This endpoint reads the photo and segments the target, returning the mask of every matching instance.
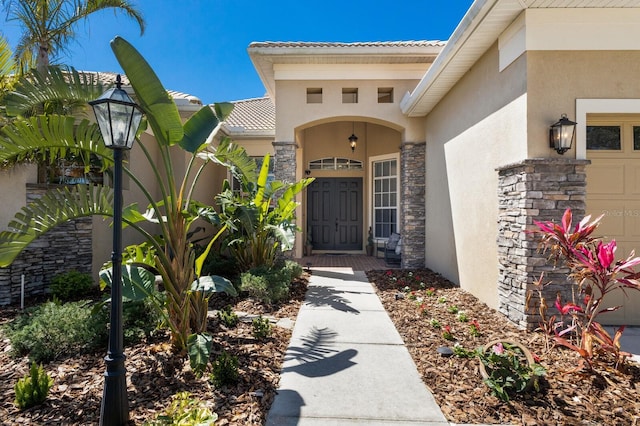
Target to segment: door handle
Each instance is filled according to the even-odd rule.
[[[336,218],[335,225],[335,231],[338,232],[338,226],[339,226],[338,222],[338,218]]]

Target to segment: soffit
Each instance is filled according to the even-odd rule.
[[[402,112],[411,117],[426,116],[432,109],[497,39],[500,34],[527,8],[629,8],[640,7],[640,0],[476,0],[458,25],[448,42],[413,92],[405,97],[401,103]]]

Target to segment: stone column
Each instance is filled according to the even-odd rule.
[[[401,149],[400,169],[401,201],[401,221],[402,249],[402,268],[423,268],[425,264],[426,212],[425,196],[426,182],[426,142],[403,142]]]
[[[297,166],[296,161],[296,154],[297,144],[294,142],[273,142],[275,152],[274,157],[274,171],[275,179],[285,182],[291,183],[296,182],[296,170]]]
[[[273,142],[274,150],[274,171],[275,179],[283,182],[292,183],[296,182],[296,171],[297,167],[296,160],[296,150],[298,146],[295,142]],[[280,252],[283,257],[289,259],[293,258],[296,249],[285,252]],[[299,242],[297,237],[299,233],[296,233],[296,247]]]
[[[564,297],[569,297],[571,288],[567,280],[568,269],[554,266],[547,261],[547,254],[538,253],[536,235],[526,232],[537,229],[533,221],[560,220],[565,210],[570,207],[575,218],[581,219],[585,215],[586,195],[586,167],[591,161],[559,158],[529,159],[497,169],[499,177],[498,186],[499,203],[498,234],[499,279],[498,283],[499,311],[520,327],[530,329],[537,327],[540,319],[537,309],[527,309],[526,305],[527,293],[533,289],[532,283],[544,272],[546,282],[553,282],[544,289],[544,296],[549,306],[555,302],[556,294],[560,291]],[[531,300],[537,300],[536,294]]]

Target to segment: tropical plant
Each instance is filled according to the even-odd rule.
[[[573,287],[571,292],[573,300],[564,302],[559,294],[556,299],[555,305],[561,317],[558,323],[553,316],[549,321],[545,316],[547,307],[541,291],[543,276],[539,279],[536,287],[540,296],[540,311],[544,329],[555,334],[554,341],[579,353],[588,368],[592,369],[597,354],[612,355],[616,366],[620,366],[629,354],[620,351],[620,340],[624,327],[620,327],[612,338],[596,319],[600,314],[617,310],[622,306],[605,307],[604,298],[615,291],[624,293],[628,290],[640,290],[640,274],[632,269],[640,263],[640,257],[634,257],[633,251],[624,259],[615,261],[616,243],[614,239],[605,244],[601,239],[592,236],[603,215],[592,221],[590,216],[585,217],[573,228],[571,209],[564,211],[561,223],[557,224],[551,221],[535,222],[538,228],[537,232],[541,237],[540,245],[543,250],[549,250],[554,262],[562,261],[570,270],[569,276]],[[568,324],[563,320],[569,318]]]
[[[191,392],[183,391],[173,395],[171,405],[166,409],[165,414],[158,416],[156,421],[149,422],[145,422],[144,425],[153,426],[213,426],[218,417],[217,414],[213,413],[210,409],[203,405],[201,401],[192,397]]]
[[[75,24],[86,19],[91,15],[101,10],[112,9],[123,12],[138,23],[142,35],[144,31],[145,23],[141,14],[130,1],[124,0],[1,0],[9,20],[19,22],[22,27],[22,33],[15,52],[16,59],[20,64],[20,68],[24,70],[32,67],[34,63],[40,73],[44,74],[50,62],[51,57],[65,51],[68,45],[76,36],[74,29]]]
[[[546,369],[542,366],[527,358],[522,348],[518,345],[507,342],[499,342],[486,348],[479,348],[476,352],[478,357],[484,368],[486,375],[484,382],[490,389],[493,395],[497,397],[503,401],[508,402],[513,394],[518,393],[524,393],[532,387],[537,391],[539,390],[539,377],[546,375]]]
[[[233,191],[228,181],[225,183],[223,192],[218,195],[216,199],[221,208],[221,215],[229,225],[228,248],[236,259],[242,271],[265,266],[269,268],[275,265],[278,253],[292,249],[295,237],[295,233],[298,229],[294,222],[296,209],[299,204],[294,198],[312,182],[315,178],[304,178],[295,184],[268,180],[270,156],[267,154],[264,158],[257,182],[247,175],[241,175],[242,192]]]
[[[41,404],[46,400],[50,389],[53,384],[53,379],[46,373],[41,364],[39,367],[34,361],[31,365],[29,375],[19,379],[14,388],[16,396],[15,402],[18,408],[22,410]]]
[[[153,174],[161,196],[157,201],[143,181],[126,166],[123,170],[148,201],[148,206],[141,211],[136,204],[124,207],[123,222],[140,233],[155,253],[139,264],[126,264],[123,273],[124,281],[135,287],[139,297],[150,294],[155,278],[149,270],[157,270],[161,276],[166,297],[167,323],[171,332],[171,341],[178,353],[186,354],[188,342],[204,342],[208,298],[213,291],[236,292],[230,282],[220,277],[201,275],[202,265],[215,240],[227,227],[220,222],[214,208],[193,200],[193,191],[205,167],[211,163],[230,167],[248,179],[256,179],[255,164],[242,148],[224,138],[215,149],[211,144],[219,124],[232,110],[231,104],[216,104],[212,107],[204,107],[193,115],[183,124],[176,106],[150,66],[130,44],[118,36],[110,44],[135,92],[137,100],[155,136],[155,142],[139,141],[138,145],[147,161],[146,166]],[[80,217],[95,215],[112,216],[112,191],[101,186],[77,185],[51,191],[19,212],[9,226],[10,230],[0,233],[0,265],[7,267],[28,244],[60,223]],[[101,156],[105,165],[112,164],[112,153],[100,143],[101,135],[96,125],[84,120],[76,122],[75,117],[52,115],[18,120],[4,128],[0,141],[0,161],[53,151],[66,152],[72,150]],[[191,225],[198,219],[220,224],[219,230],[200,256],[196,258],[193,246],[188,238]],[[183,176],[177,176],[173,166],[174,156],[181,152],[188,157],[188,161]],[[151,234],[140,222],[153,223],[159,230],[161,238]],[[108,282],[109,272],[101,275]],[[202,335],[196,339],[190,335]]]

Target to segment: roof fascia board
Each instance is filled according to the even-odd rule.
[[[402,112],[410,117],[425,116],[437,102],[453,85],[458,80],[456,76],[444,83],[439,89],[433,100],[429,101],[426,108],[418,108],[428,91],[438,83],[440,83],[439,78],[445,71],[452,61],[463,59],[456,56],[466,46],[468,42],[477,32],[482,23],[490,28],[485,28],[480,37],[487,40],[484,52],[497,38],[500,33],[527,7],[521,0],[476,0],[472,5],[454,31],[446,45],[412,93],[406,93],[400,104]],[[497,19],[486,24],[487,17],[494,15]],[[467,59],[470,67],[474,61]],[[481,50],[476,47],[473,51]]]

